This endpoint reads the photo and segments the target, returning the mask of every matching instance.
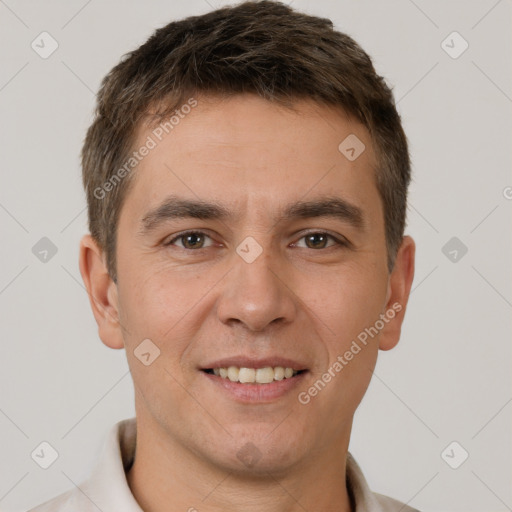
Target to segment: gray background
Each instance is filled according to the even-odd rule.
[[[352,35],[372,56],[377,69],[393,87],[408,136],[414,165],[407,230],[417,241],[417,269],[401,342],[392,352],[381,352],[374,378],[356,415],[350,449],[362,467],[373,490],[390,495],[424,511],[512,511],[511,430],[511,205],[511,0],[433,1],[420,0],[366,1],[293,0],[294,8],[332,18],[338,28]],[[78,242],[87,227],[78,156],[101,79],[123,54],[144,42],[154,29],[186,15],[203,13],[226,2],[210,0],[168,1],[28,1],[0,0],[0,53],[1,165],[0,212],[2,259],[0,274],[1,342],[0,373],[0,508],[6,512],[23,511],[80,483],[89,474],[108,429],[119,420],[134,415],[133,388],[124,352],[109,350],[100,341],[78,268]],[[57,449],[60,457],[45,471],[29,455],[44,440]],[[458,469],[450,468],[440,454],[454,440],[470,454]],[[43,60],[30,46],[46,30],[60,45],[52,55]],[[456,59],[447,54],[441,43],[455,30],[469,43],[469,48]],[[44,263],[31,250],[42,237],[50,238],[58,252]],[[453,262],[441,249],[454,236],[469,250]],[[461,48],[461,40],[447,39],[453,53]]]

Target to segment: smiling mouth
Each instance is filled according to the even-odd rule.
[[[296,370],[289,367],[275,366],[277,367],[251,368],[231,366],[229,367],[202,369],[203,372],[220,377],[220,378],[234,382],[246,384],[268,384],[286,379],[290,379],[307,371],[308,370]]]

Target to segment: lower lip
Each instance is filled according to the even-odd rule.
[[[269,402],[285,395],[301,383],[308,372],[305,371],[293,377],[284,379],[280,381],[276,381],[266,384],[256,384],[233,382],[228,379],[201,371],[201,373],[211,381],[214,385],[218,386],[234,399],[246,403],[256,403]]]

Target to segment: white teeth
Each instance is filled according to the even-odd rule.
[[[299,372],[289,367],[285,368],[280,366],[272,368],[273,367],[257,368],[259,369],[245,367],[239,368],[231,365],[229,368],[217,368],[213,369],[214,375],[219,376],[224,379],[228,379],[233,382],[267,384],[273,382],[274,380],[278,381],[295,376]]]
[[[255,382],[262,384],[271,383],[274,379],[274,371],[272,367],[264,367],[266,368],[261,368],[256,370],[255,375]]]
[[[237,367],[231,366],[227,369],[227,377],[228,377],[230,381],[238,381],[239,374],[239,370]]]
[[[256,370],[251,368],[240,368],[239,372],[238,377],[239,382],[244,383],[254,383],[255,381],[256,374]]]
[[[275,368],[274,369],[274,379],[280,381],[278,380],[282,380],[285,376],[285,371],[283,367],[277,367]]]

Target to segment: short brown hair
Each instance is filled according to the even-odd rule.
[[[105,254],[109,275],[117,282],[115,253],[119,215],[134,173],[116,182],[111,182],[130,154],[141,119],[152,109],[159,119],[172,112],[194,94],[202,93],[225,96],[243,93],[254,93],[268,100],[293,109],[294,99],[311,99],[321,104],[341,108],[362,123],[369,130],[377,159],[376,183],[383,205],[389,272],[393,269],[395,257],[404,234],[410,166],[407,142],[390,88],[376,72],[370,58],[350,36],[335,30],[331,20],[300,13],[279,2],[263,0],[246,2],[173,22],[157,30],[142,46],[126,55],[105,77],[98,94],[95,118],[87,133],[82,152],[83,182],[87,197],[89,227],[91,234]]]

